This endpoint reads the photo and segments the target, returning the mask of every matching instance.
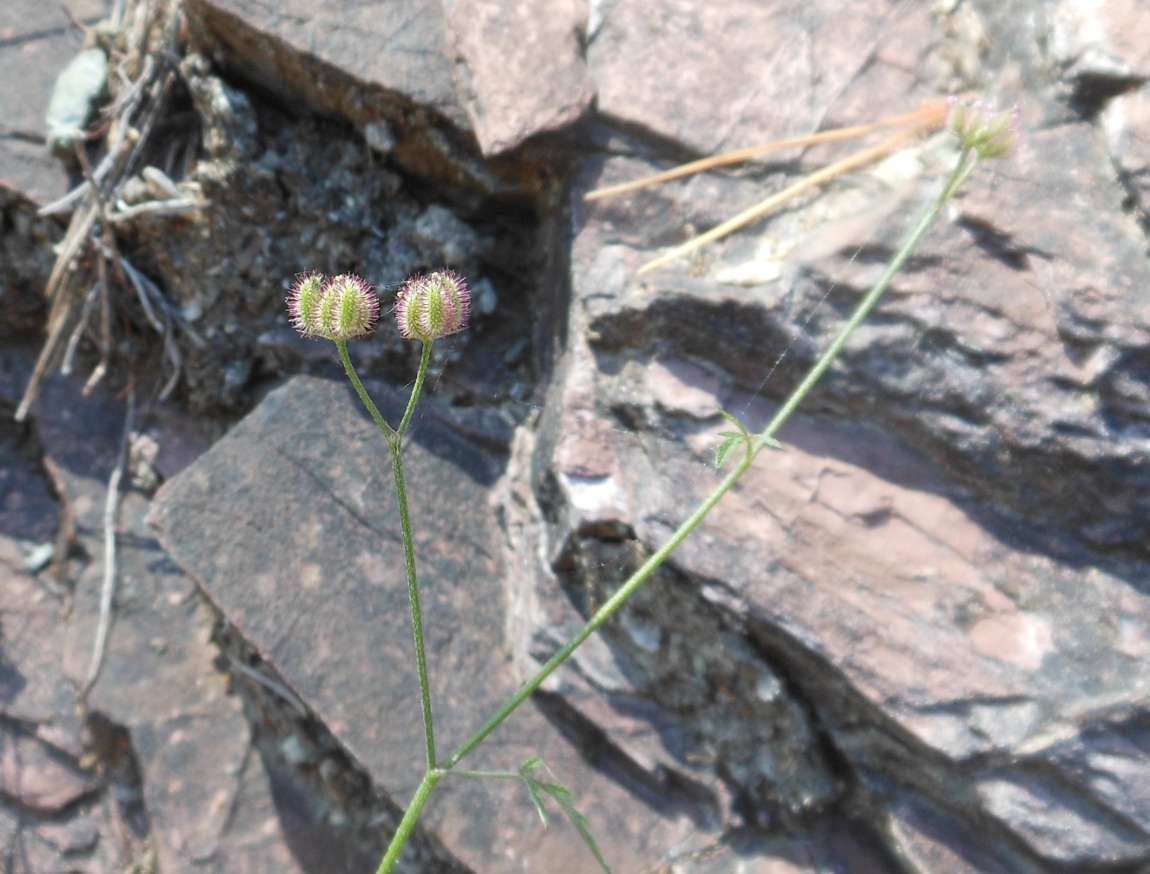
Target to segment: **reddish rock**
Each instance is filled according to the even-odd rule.
[[[531,136],[567,128],[586,111],[594,95],[594,87],[581,54],[588,6],[576,0],[537,0],[509,3],[498,0],[456,0],[448,5],[450,26],[459,60],[456,68],[461,80],[462,98],[483,154],[495,155],[517,147]]]
[[[18,806],[34,813],[62,813],[66,808],[79,802],[96,789],[99,784],[95,774],[81,772],[77,762],[68,760],[43,743],[17,729],[6,727],[0,740],[0,792]]]
[[[1150,14],[1144,5],[1136,0],[1114,0],[1094,7],[1068,2],[1056,3],[1050,12],[1051,32],[1050,49],[1055,59],[1068,67],[1070,75],[1075,77],[1090,76],[1102,78],[1129,79],[1145,78],[1150,72]]]
[[[282,786],[285,780],[253,749],[252,728],[216,663],[220,653],[211,640],[215,618],[192,582],[165,558],[144,518],[149,505],[147,497],[131,489],[126,476],[119,506],[116,590],[107,650],[100,675],[87,697],[88,731],[83,747],[75,740],[77,758],[87,748],[99,757],[103,780],[60,780],[60,769],[28,772],[52,777],[39,792],[49,798],[109,788],[129,822],[144,810],[144,834],[165,871],[235,870],[272,863],[286,871],[306,871],[296,856],[300,845],[319,844],[331,871],[360,871],[369,861],[355,855],[356,841],[338,829],[328,832],[316,813]],[[35,633],[40,662],[16,661],[33,681],[14,699],[9,714],[41,723],[38,734],[58,745],[77,708],[71,690],[87,679],[104,575],[102,522],[106,482],[120,442],[125,408],[99,393],[82,400],[75,385],[53,380],[47,386],[37,423],[57,494],[62,495],[90,560],[77,568],[76,588],[67,625],[54,601],[39,598],[42,606],[22,618],[47,623],[51,633]],[[195,426],[169,411],[153,434],[163,444],[194,439]],[[32,708],[48,680],[63,684],[57,713],[42,715]],[[97,846],[112,852],[121,842],[102,830]],[[30,840],[59,841],[37,828]],[[6,616],[6,634],[19,626]],[[78,421],[84,423],[82,439],[76,439]]]
[[[889,838],[898,857],[903,860],[916,872],[946,872],[954,874],[1037,874],[1039,868],[1019,854],[1003,847],[1001,842],[988,839],[934,806],[912,795],[902,797],[892,805],[888,824]]]
[[[1138,236],[1114,205],[1115,180],[1096,130],[1080,125],[1030,133],[1017,156],[979,171],[947,224],[935,228],[918,262],[902,272],[872,324],[858,333],[828,380],[782,433],[784,453],[767,453],[681,550],[673,565],[786,667],[795,695],[814,704],[846,759],[897,784],[918,786],[956,815],[941,842],[908,825],[897,839],[945,871],[948,854],[982,871],[964,848],[978,842],[965,825],[989,810],[1027,844],[1036,871],[1050,860],[1131,860],[1145,857],[1144,777],[1127,752],[1108,762],[1105,780],[1090,779],[1088,738],[1124,737],[1145,719],[1145,651],[1133,643],[1150,618],[1150,601],[1125,570],[1081,572],[1060,558],[1109,548],[1144,552],[1144,470],[1135,460],[1145,424],[1139,351],[1150,323],[1144,299],[1128,290],[1150,283]],[[761,227],[709,247],[700,258],[636,277],[637,267],[677,238],[675,222],[704,228],[750,199],[732,179],[715,178],[646,191],[578,209],[572,278],[576,299],[567,351],[585,364],[559,374],[571,390],[553,390],[555,433],[537,447],[537,496],[553,520],[553,555],[593,518],[576,489],[564,486],[565,441],[572,432],[601,434],[619,501],[613,523],[655,549],[718,479],[702,473],[728,424],[713,414],[706,425],[679,418],[667,395],[688,400],[687,390],[670,391],[662,362],[673,354],[724,380],[708,396],[760,428],[812,358],[878,271],[881,257],[786,259],[818,225],[859,206],[843,185]],[[986,792],[955,768],[983,757],[1017,759],[1058,772],[1058,792],[1044,784],[1041,804]],[[903,71],[899,92],[913,88],[908,60],[931,44],[902,30],[900,46],[881,45],[874,70]],[[776,283],[727,284],[721,278],[747,262],[774,262]],[[889,252],[914,220],[917,205],[864,237]],[[599,185],[643,175],[633,158],[587,168]],[[924,186],[936,158],[925,148],[902,185]],[[827,110],[831,117],[857,120],[861,85]],[[990,841],[1000,869],[1016,870],[1004,833]],[[1048,200],[1035,181],[1047,166],[1065,167]],[[911,749],[932,749],[951,765],[934,774]],[[656,615],[649,638],[665,641],[674,623]],[[1091,709],[1098,693],[1125,703],[1105,714]],[[642,649],[621,635],[611,640],[633,661]],[[593,572],[577,566],[572,583],[576,591]],[[589,339],[595,363],[579,351]],[[1097,806],[1102,782],[1112,792]]]
[[[988,774],[979,781],[979,790],[990,814],[1005,821],[1032,847],[1044,857],[1062,864],[1095,865],[1131,863],[1145,858],[1150,843],[1145,832],[1124,821],[1086,795],[1068,796],[1065,787],[1049,776],[1020,769]]]
[[[485,188],[538,188],[540,168],[484,163],[478,156],[490,157],[514,149],[532,137],[567,127],[582,115],[594,94],[581,53],[583,13],[578,3],[505,4],[466,0],[446,6],[429,0],[386,0],[372,4],[345,3],[339,8],[321,4],[288,17],[250,0],[198,0],[186,6],[194,45],[218,63],[294,102],[302,99],[313,108],[348,119],[363,131],[368,142],[416,173],[434,180],[448,178]]]
[[[851,3],[849,13],[836,3],[787,2],[766,4],[749,0],[719,4],[699,4],[683,0],[652,4],[637,0],[595,5],[589,30],[588,62],[599,92],[598,109],[609,120],[640,127],[693,153],[710,154],[815,131],[829,106],[866,63],[883,30],[905,8],[882,0]]]

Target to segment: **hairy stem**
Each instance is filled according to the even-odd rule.
[[[417,789],[377,870],[377,874],[391,874],[404,848],[432,791],[445,774],[441,769],[429,769]]]
[[[397,430],[398,437],[401,441],[406,432],[422,389],[428,368],[432,346],[432,342],[423,341],[421,360],[418,370],[415,383],[406,409],[400,425]]]
[[[842,351],[848,339],[873,309],[893,278],[904,265],[938,216],[943,206],[972,172],[978,161],[978,155],[970,148],[964,148],[955,167],[935,202],[922,218],[874,286],[862,300],[838,336],[760,434],[749,439],[747,451],[740,462],[676,530],[664,545],[650,556],[595,613],[585,625],[538,670],[528,681],[477,730],[454,750],[439,769],[432,764],[392,842],[378,874],[390,871],[411,829],[402,830],[410,818],[413,825],[434,786],[497,728],[589,637],[601,628],[656,571],[750,467],[758,453],[774,443],[774,437]],[[471,776],[505,776],[475,772]]]
[[[383,434],[390,442],[395,432],[385,420],[363,385],[353,365],[348,352],[346,340],[339,339],[335,340],[343,366],[348,377],[365,407]]]
[[[362,402],[387,440],[390,451],[400,520],[418,675],[425,742],[426,766],[429,772],[436,768],[434,729],[415,556],[402,461],[402,437],[409,423],[420,394],[429,364],[431,344],[425,343],[416,380],[399,429],[392,429],[385,420],[363,385],[352,363],[344,340],[335,340],[346,372]]]
[[[425,650],[421,608],[408,505],[402,462],[402,447],[398,435],[389,439],[402,534],[412,625],[412,629],[416,656],[425,742],[426,767],[430,771],[436,767],[434,728]]]
[[[672,535],[669,540],[646,561],[600,608],[580,631],[551,657],[533,677],[529,680],[473,734],[460,745],[445,761],[444,770],[450,770],[477,746],[543,683],[580,645],[606,622],[663,563],[682,541],[703,519],[750,465],[753,456],[748,455],[720,484]]]

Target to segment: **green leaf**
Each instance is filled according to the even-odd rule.
[[[738,446],[746,444],[743,436],[739,434],[734,434],[722,442],[716,450],[715,463],[716,468],[722,468],[727,462],[732,454]]]
[[[543,766],[543,760],[537,755],[535,755],[526,760],[520,768],[518,772],[522,775],[527,775],[537,770]]]
[[[525,776],[523,780],[528,789],[533,803],[544,827],[549,826],[549,818],[544,806],[542,797],[537,781]]]
[[[540,783],[540,786],[557,800],[562,797],[570,801],[576,800],[577,796],[574,792],[561,784],[551,783]]]
[[[746,437],[750,437],[750,433],[741,420],[725,410],[719,410],[720,414],[738,429],[739,433]]]
[[[776,439],[767,437],[762,439],[762,442],[767,446],[773,449],[779,450],[783,450],[783,445],[778,441]]]
[[[587,821],[575,808],[571,802],[575,798],[574,794],[565,788],[556,784],[542,784],[543,788],[552,796],[561,807],[603,870],[607,874],[611,874],[611,869],[591,833]],[[555,790],[562,790],[561,794]]]

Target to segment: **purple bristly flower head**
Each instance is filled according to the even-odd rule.
[[[407,339],[419,339],[425,342],[431,342],[442,337],[462,331],[467,325],[470,313],[471,293],[464,278],[449,269],[422,276],[413,277],[404,283],[397,296],[396,317],[401,334]]]
[[[306,337],[314,336],[314,328],[318,325],[317,316],[319,302],[323,291],[325,278],[320,273],[310,272],[298,276],[292,286],[287,301],[291,324],[300,334]]]
[[[378,296],[366,281],[352,274],[343,274],[326,281],[320,273],[308,273],[297,278],[288,297],[288,304],[292,324],[304,337],[319,337],[339,341],[369,335],[374,329],[378,318],[379,306]]]

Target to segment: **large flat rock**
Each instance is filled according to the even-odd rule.
[[[197,578],[214,603],[395,802],[404,806],[422,775],[423,745],[402,551],[385,442],[344,384],[300,377],[277,391],[198,462],[164,487],[152,514],[170,555]],[[445,752],[479,725],[524,679],[506,649],[505,632],[510,610],[500,540],[486,492],[500,471],[497,463],[429,416],[419,421],[405,454],[405,471],[421,573],[424,622],[439,746]],[[690,818],[635,804],[622,774],[611,779],[582,758],[563,730],[530,703],[469,759],[471,768],[515,769],[530,756],[540,754],[558,780],[595,803],[588,818],[607,855],[623,869],[642,866],[696,831]],[[574,830],[557,823],[545,831],[521,831],[534,815],[521,787],[504,782],[446,781],[434,797],[424,820],[455,858],[475,869],[489,871],[532,869],[597,870]],[[399,399],[384,392],[381,409],[395,417]]]

